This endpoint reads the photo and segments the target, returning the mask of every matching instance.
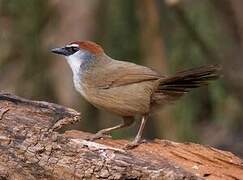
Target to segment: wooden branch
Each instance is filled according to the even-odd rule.
[[[121,148],[128,141],[107,139],[92,142],[84,140],[88,133],[77,131],[68,131],[63,134],[54,131],[67,124],[79,121],[81,117],[79,113],[71,109],[60,106],[55,104],[44,102],[31,101],[11,95],[0,93],[0,179],[15,179],[19,180],[34,179],[96,179],[100,178],[107,179],[202,179],[205,177],[213,179],[240,179],[243,175],[243,161],[231,153],[215,149],[211,147],[190,143],[178,143],[162,140],[156,140],[149,143],[143,144],[132,150],[126,151]]]

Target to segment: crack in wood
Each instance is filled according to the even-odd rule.
[[[2,111],[2,108],[0,108],[0,120],[2,120],[4,116],[10,109],[6,108],[4,110],[4,107]]]
[[[199,165],[202,165],[202,163],[198,161],[191,159],[189,159],[189,158],[182,155],[176,152],[172,151],[169,153],[172,153],[174,155],[187,161],[190,161]]]

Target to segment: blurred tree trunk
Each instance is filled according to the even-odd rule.
[[[47,78],[49,73],[47,70],[50,63],[48,60],[47,53],[41,45],[42,41],[42,34],[48,23],[49,18],[52,12],[46,1],[36,0],[32,1],[28,1],[28,6],[26,6],[26,1],[22,0],[16,1],[4,1],[0,1],[0,24],[1,28],[0,33],[1,39],[0,43],[1,53],[1,70],[0,74],[1,85],[4,89],[24,96],[33,97],[45,98],[48,96],[55,100],[55,95],[52,90],[51,86],[51,82],[49,78]]]
[[[231,4],[235,17],[237,23],[239,36],[240,43],[242,50],[243,48],[243,13],[242,9],[243,5],[243,1],[239,0],[230,0],[230,1],[228,0]]]
[[[162,74],[166,74],[167,70],[167,66],[165,50],[163,38],[163,36],[161,32],[160,23],[160,18],[159,9],[156,5],[156,1],[152,0],[153,1],[143,0],[141,1],[137,1],[138,9],[138,13],[137,13],[139,21],[141,37],[141,53],[143,58],[144,64],[151,67],[156,70]]]
[[[233,59],[229,58],[226,62],[226,69],[230,79],[229,80],[228,82],[233,85],[236,91],[237,95],[241,100],[242,103],[243,101],[243,94],[242,96],[243,88],[243,84],[238,82],[243,82],[243,32],[243,13],[242,9],[243,5],[243,1],[239,0],[227,0],[230,4],[229,8],[232,8],[232,16],[235,20],[231,22],[236,24],[233,26],[228,26],[232,28],[231,30],[231,34],[236,34],[233,37],[236,44],[233,45],[238,46],[231,50],[232,55]]]
[[[239,0],[213,0],[215,7],[220,14],[222,24],[220,24],[224,27],[222,31],[227,34],[226,38],[228,37],[229,44],[223,46],[227,47],[222,55],[224,62],[224,73],[227,75],[223,78],[227,78],[227,85],[229,89],[233,89],[236,96],[243,102],[243,94],[242,96],[243,88],[243,84],[238,82],[243,82],[243,60],[242,62],[243,54],[243,13],[242,9],[243,5],[243,1]]]
[[[243,82],[243,50],[243,14],[242,9],[243,5],[243,1],[239,0],[214,0],[210,1],[215,9],[215,13],[217,18],[217,26],[220,26],[219,33],[219,40],[217,50],[223,66],[223,81],[225,86],[224,90],[226,93],[220,101],[221,103],[218,107],[220,114],[223,108],[224,111],[220,117],[221,121],[218,125],[210,124],[205,131],[205,135],[203,139],[203,142],[208,144],[224,148],[225,149],[230,149],[236,153],[242,156],[242,145],[241,141],[242,137],[242,129],[243,125],[242,116],[243,94],[242,96],[243,88],[243,84],[240,82]],[[215,137],[215,129],[219,127],[217,135]],[[211,138],[213,134],[213,138]]]
[[[155,0],[137,0],[137,10],[138,10],[137,14],[139,21],[140,30],[141,36],[141,55],[143,64],[154,69],[162,75],[166,74],[168,70],[167,66],[165,48],[163,36],[161,32],[160,23],[160,16],[159,9],[157,5]],[[173,125],[173,121],[170,110],[164,111],[158,110],[154,119],[154,121],[149,122],[150,124],[149,128],[150,134],[162,136],[163,129],[170,129],[170,131],[165,131],[167,132],[166,137],[172,137],[176,134],[170,134],[170,132],[175,132],[175,125]]]

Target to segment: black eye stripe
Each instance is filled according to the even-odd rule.
[[[75,52],[79,50],[79,48],[77,47],[69,47],[70,50]]]
[[[65,49],[70,53],[68,54],[72,54],[80,50],[78,49],[80,48],[76,47],[70,46],[72,47],[65,47]]]
[[[80,49],[77,47],[71,47],[72,51],[78,51]]]

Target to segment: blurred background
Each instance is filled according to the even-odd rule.
[[[72,81],[72,72],[63,58],[50,53],[50,48],[64,45],[75,40],[91,40],[97,42],[103,46],[107,54],[116,59],[125,60],[148,66],[163,74],[173,74],[178,71],[207,64],[223,64],[223,79],[212,83],[207,87],[197,89],[182,98],[174,104],[158,110],[152,116],[146,127],[145,137],[150,139],[157,138],[162,138],[182,142],[188,141],[206,144],[222,149],[231,151],[243,157],[243,24],[243,1],[237,0],[122,0],[71,0],[67,1],[55,0],[44,1],[40,0],[0,0],[0,91],[9,92],[30,99],[48,101],[64,105],[73,108],[82,113],[83,118],[81,122],[68,128],[86,131],[95,132],[102,128],[108,127],[119,123],[120,118],[95,108],[89,104],[75,91]],[[112,133],[114,138],[132,138],[137,133],[139,121],[130,128]]]

